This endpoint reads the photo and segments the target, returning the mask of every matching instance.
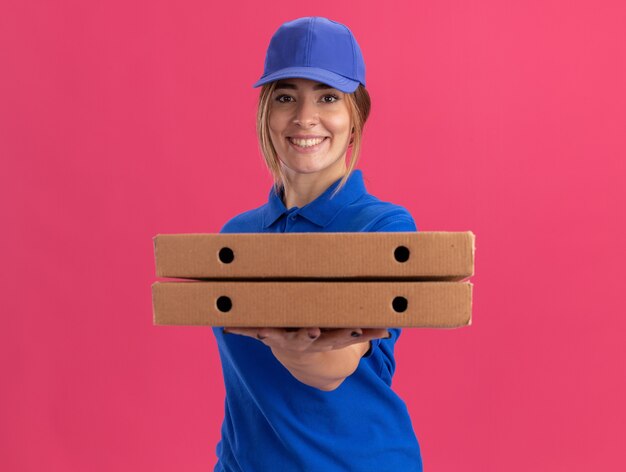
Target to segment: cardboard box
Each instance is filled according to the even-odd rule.
[[[164,277],[202,279],[286,279],[429,280],[462,280],[473,275],[474,267],[474,235],[470,232],[396,232],[392,233],[264,233],[242,234],[188,234],[158,235],[153,238],[155,254],[157,276]]]
[[[157,235],[154,239],[157,276],[201,279],[194,282],[156,282],[152,287],[155,325],[199,325],[245,327],[424,327],[451,328],[471,324],[472,283],[460,281],[474,274],[474,235],[470,232],[396,232],[392,233],[281,233]]]
[[[320,282],[284,281],[262,282],[203,281],[199,282],[156,282],[152,286],[155,325],[200,325],[242,327],[408,327],[451,328],[469,325],[471,320],[472,284],[453,282],[354,282],[348,281]]]

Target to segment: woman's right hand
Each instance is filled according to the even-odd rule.
[[[226,327],[223,332],[252,337],[259,340],[274,350],[297,353],[325,352],[345,348],[354,344],[365,343],[378,338],[389,338],[391,333],[385,328],[230,328]]]
[[[271,348],[272,352],[278,361],[299,381],[309,386],[325,391],[330,391],[339,387],[343,381],[357,369],[361,359],[371,346],[370,341],[377,338],[387,338],[392,336],[386,328],[349,328],[330,329],[312,328],[225,328],[225,332],[247,336],[258,339]]]

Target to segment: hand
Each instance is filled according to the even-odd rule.
[[[386,338],[391,336],[387,329],[366,329],[356,328],[352,329],[302,328],[224,328],[224,332],[248,336],[259,340],[269,347],[276,358],[295,378],[306,385],[326,391],[334,390],[350,375],[357,369],[360,360],[366,353],[371,340],[377,338]]]
[[[229,333],[252,337],[259,340],[272,349],[301,353],[325,352],[344,348],[351,345],[370,341],[379,338],[388,338],[392,335],[384,328],[351,328],[347,329],[341,328],[232,328],[224,327],[224,333]]]

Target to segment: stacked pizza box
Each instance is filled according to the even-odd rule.
[[[155,282],[152,286],[154,321],[155,325],[197,325],[243,327],[411,327],[454,328],[471,324],[472,285],[467,279],[474,274],[475,236],[470,232],[389,232],[385,233],[294,233],[182,234],[158,235],[153,238],[157,277],[183,279]]]

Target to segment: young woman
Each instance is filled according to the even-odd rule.
[[[400,334],[400,329],[354,329],[227,328],[214,328],[222,363],[226,390],[225,415],[215,471],[242,472],[263,471],[377,471],[411,472],[422,470],[420,451],[405,404],[390,388],[395,367],[394,345]],[[257,131],[262,152],[275,181],[266,204],[232,218],[222,229],[223,233],[417,231],[413,218],[403,207],[379,200],[366,192],[361,171],[356,169],[363,128],[369,114],[370,100],[365,87],[365,67],[359,46],[347,26],[319,17],[306,17],[283,24],[272,37],[267,53],[264,74],[254,86],[262,86],[257,117]],[[293,309],[298,310],[298,300],[293,300]]]

